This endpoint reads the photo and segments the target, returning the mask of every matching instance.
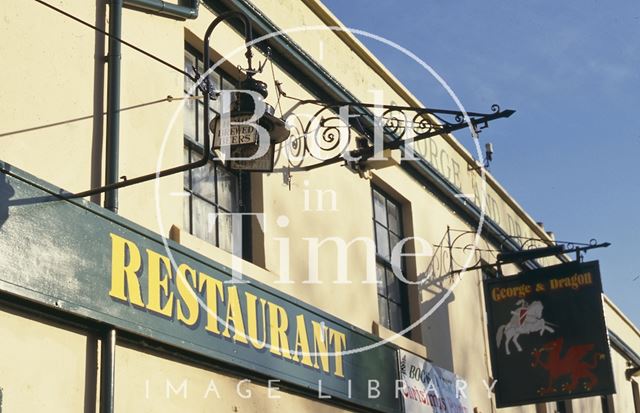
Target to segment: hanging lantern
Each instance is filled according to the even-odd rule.
[[[252,75],[247,75],[246,79],[239,84],[239,91],[235,92],[235,98],[229,113],[216,116],[210,123],[209,127],[213,134],[213,141],[212,150],[218,150],[223,149],[224,144],[228,145],[228,154],[231,158],[224,163],[231,169],[259,172],[272,172],[274,168],[275,145],[284,141],[289,137],[290,133],[284,121],[274,115],[275,109],[264,101],[268,94],[266,83],[253,79]],[[260,135],[257,129],[248,122],[255,117],[256,109],[256,95],[258,99],[258,103],[264,108],[264,113],[255,123],[266,130],[269,136],[268,148],[265,154],[252,159],[260,149]],[[222,117],[227,116],[230,122],[227,139],[223,139]],[[246,92],[257,92],[252,94]]]

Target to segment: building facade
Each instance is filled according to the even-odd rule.
[[[478,263],[494,263],[498,253],[551,245],[555,242],[450,133],[419,141],[403,150],[404,159],[357,171],[340,163],[309,169],[323,154],[341,150],[332,144],[348,127],[335,126],[333,138],[308,132],[319,107],[299,101],[372,102],[411,107],[425,107],[317,0],[210,0],[174,3],[157,0],[125,0],[120,17],[118,2],[38,1],[7,0],[1,10],[0,43],[2,54],[0,177],[0,327],[4,350],[0,356],[0,406],[9,411],[109,411],[113,399],[114,411],[305,411],[408,411],[398,388],[401,353],[438,366],[463,380],[467,410],[481,412],[640,412],[640,332],[608,298],[603,297],[616,390],[614,395],[500,409],[495,405],[482,280],[496,276],[492,268],[458,271]],[[203,91],[192,80],[204,73],[204,35],[212,21],[227,12],[240,12],[250,21],[255,39],[254,64],[266,62],[256,77],[268,84],[268,101],[280,115],[287,114],[292,136],[277,147],[272,173],[242,172],[212,157],[205,143]],[[217,65],[207,77],[211,90],[233,90],[246,67],[242,20],[232,16],[212,32],[209,54]],[[69,195],[102,185],[113,174],[122,181],[200,159],[209,156],[205,166],[120,189],[110,211],[104,207],[104,193],[68,200]],[[501,266],[506,277],[527,269],[558,264],[570,258],[560,256]],[[222,110],[223,98],[210,101],[211,118]],[[368,128],[353,122],[349,133],[362,135]]]

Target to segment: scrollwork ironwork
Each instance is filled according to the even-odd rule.
[[[285,118],[309,107],[320,107],[308,119],[303,128],[304,132],[302,136],[306,141],[301,154],[322,161],[321,165],[329,164],[332,159],[336,162],[344,161],[348,158],[365,160],[374,155],[372,146],[365,148],[353,148],[354,137],[364,137],[370,140],[383,139],[382,145],[378,144],[375,149],[399,149],[405,142],[422,140],[437,135],[450,133],[468,126],[479,132],[478,125],[483,125],[480,129],[486,127],[491,120],[509,116],[514,112],[510,110],[501,111],[498,105],[492,105],[490,113],[468,112],[394,105],[380,105],[356,102],[324,102],[316,100],[301,100],[283,94],[281,95],[296,102],[283,117]]]

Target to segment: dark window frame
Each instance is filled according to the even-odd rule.
[[[409,292],[408,285],[400,280],[394,275],[391,260],[391,252],[393,248],[391,237],[393,235],[399,240],[404,240],[404,220],[403,215],[404,209],[401,203],[394,197],[389,194],[378,186],[372,185],[371,190],[371,198],[373,214],[372,218],[374,238],[376,247],[376,272],[377,280],[382,282],[382,288],[378,285],[377,295],[379,316],[379,323],[384,327],[396,332],[398,332],[408,327],[410,323],[409,298]],[[376,192],[384,199],[385,222],[381,222],[376,215]],[[380,253],[379,248],[380,244],[378,230],[381,227],[384,231],[389,252],[388,257]],[[398,298],[394,299],[388,291],[389,280],[389,276],[392,276],[393,283],[397,283],[398,289]],[[389,221],[389,205],[393,205],[397,214],[396,221],[396,229],[391,228]],[[400,325],[394,325],[394,321],[392,317],[391,310],[391,305],[397,305],[400,309]],[[401,263],[401,273],[406,277],[406,260],[403,256]],[[379,268],[383,269],[386,277],[382,280],[378,273]],[[381,316],[383,315],[382,311],[386,312],[386,317],[387,323]],[[382,302],[384,302],[385,308],[380,308]]]
[[[221,161],[208,150],[209,166],[213,171],[213,199],[209,199],[194,191],[194,179],[195,170],[186,171],[183,181],[183,190],[187,196],[183,207],[187,209],[184,213],[183,223],[190,234],[196,236],[194,221],[194,199],[204,202],[217,213],[248,213],[252,211],[251,204],[251,198],[250,175],[245,172],[232,171],[224,167]],[[209,129],[203,126],[199,108],[203,104],[194,98],[194,126],[195,136],[190,136],[183,131],[184,149],[186,157],[185,162],[192,162],[197,159],[193,156],[196,152],[199,159],[204,154],[205,149],[202,145],[203,138],[199,133]],[[220,192],[219,174],[222,169],[233,178],[236,189],[232,202],[237,208],[222,205],[220,201]],[[251,261],[252,255],[251,216],[244,216],[242,224],[242,259]],[[218,83],[214,87],[220,90],[227,85],[235,86],[237,79],[217,67],[214,77],[218,79]],[[185,56],[185,66],[187,61],[187,54],[192,58],[197,68],[203,66],[202,53],[187,43],[184,50]],[[221,244],[220,229],[222,217],[218,216],[213,229],[216,241],[204,240],[217,247],[222,248]],[[185,96],[189,93],[186,80],[183,89]],[[231,240],[233,243],[233,228]],[[193,93],[198,94],[197,88]],[[189,71],[189,67],[184,68]],[[213,113],[217,112],[211,109]]]
[[[640,383],[633,378],[631,380],[632,391],[634,404],[634,412],[636,413],[640,413]]]
[[[615,409],[613,401],[613,397],[610,395],[605,395],[601,396],[601,402],[602,412],[605,413],[614,413]]]

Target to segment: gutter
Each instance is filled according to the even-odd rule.
[[[161,16],[179,20],[194,19],[198,17],[199,0],[180,0],[178,4],[169,3],[162,0],[124,0],[125,6],[142,11],[149,12]]]
[[[309,83],[305,85],[309,91],[320,99],[328,100],[359,101],[356,97],[302,49],[287,34],[270,39],[273,57],[282,67],[291,72],[296,72],[294,78],[301,79],[305,77],[309,78]],[[448,181],[444,176],[425,160],[421,160],[413,165],[402,163],[401,168],[433,190],[438,195],[449,201],[451,205],[468,217],[467,221],[474,225],[479,221],[482,214],[480,207],[459,196],[462,192]],[[212,9],[216,14],[232,10],[240,11],[251,19],[254,31],[255,37],[281,30],[249,0],[205,0],[204,4]],[[521,250],[518,243],[500,226],[485,214],[484,218],[483,233],[488,235],[494,241],[513,251]],[[528,269],[540,268],[540,264],[535,260],[524,263],[524,267]],[[231,26],[241,33],[241,28],[230,21]],[[296,63],[288,64],[287,59]],[[547,238],[546,234],[540,238]]]
[[[301,72],[322,79],[324,90],[308,90],[321,99],[356,101],[360,101],[353,95],[287,35],[283,35],[270,40],[273,52],[278,46],[287,51],[281,54],[297,63]],[[423,106],[372,54],[350,33],[337,31],[337,35],[402,97],[411,105]],[[240,10],[252,19],[255,32],[260,35],[281,30],[249,0],[204,0],[204,4],[219,13],[225,10]],[[506,204],[511,207],[515,214],[525,221],[534,234],[549,243],[553,241],[508,193],[489,172],[484,172],[488,188],[493,188]],[[431,175],[436,175],[436,186],[464,211],[468,210],[467,206],[473,203],[455,196],[461,194],[459,190],[451,186],[441,174],[430,165],[420,165],[419,169]],[[326,25],[345,27],[317,0],[303,0],[306,6],[320,18]],[[485,225],[497,234],[495,238],[499,244],[506,238],[516,251],[520,249],[517,242],[504,230],[485,214]],[[459,153],[469,164],[474,164],[473,158],[469,152],[449,134],[442,136],[455,151]],[[473,211],[469,211],[474,219],[478,219],[480,212],[479,206],[474,205]],[[273,57],[277,58],[276,52]]]
[[[608,331],[610,342],[613,347],[620,352],[623,357],[630,361],[637,366],[640,366],[640,355],[633,350],[630,346],[626,344],[622,338],[609,329]]]
[[[424,106],[380,61],[377,57],[370,52],[358,38],[348,31],[335,31],[334,34],[338,37],[348,46],[379,76],[401,97],[410,105]],[[553,241],[520,204],[515,200],[489,171],[485,170],[485,178],[488,186],[495,190],[505,203],[510,206],[517,216],[529,224],[529,228],[542,239],[548,242]],[[342,22],[319,0],[302,0],[309,9],[326,25],[346,28]],[[474,156],[457,140],[452,133],[440,135],[470,166],[475,166]],[[480,171],[476,170],[477,175],[481,175]]]

